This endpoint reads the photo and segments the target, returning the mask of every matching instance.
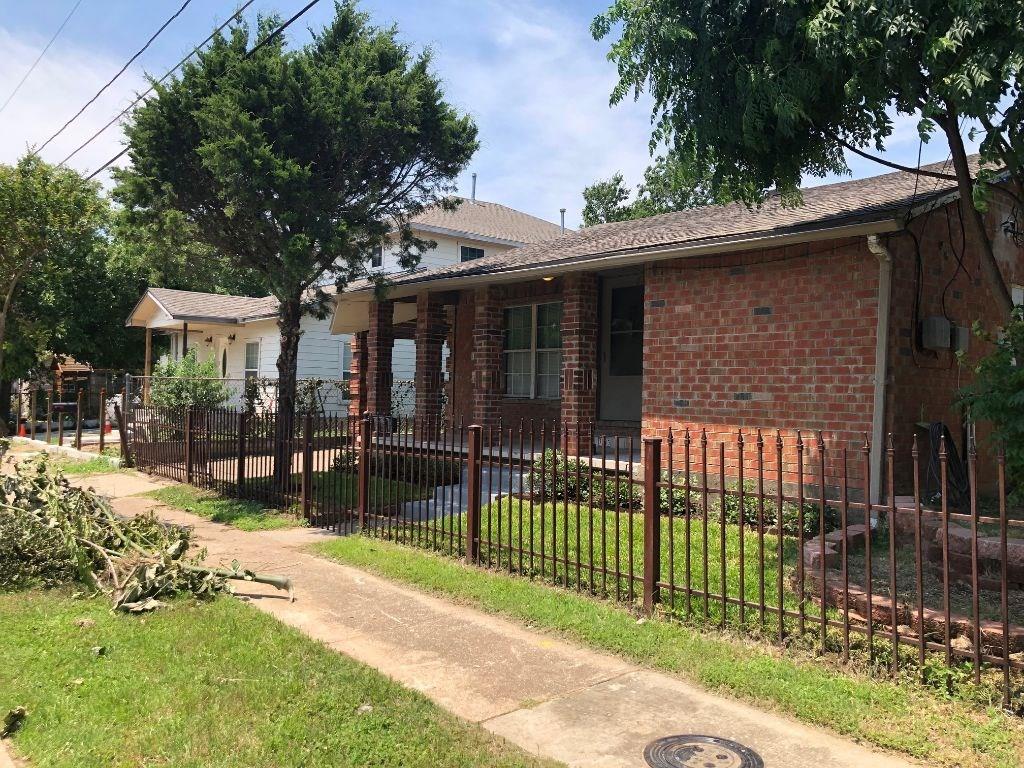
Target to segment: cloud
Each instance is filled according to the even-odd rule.
[[[0,117],[0,163],[14,163],[31,147],[38,147],[87,102],[124,62],[106,55],[59,40],[42,60]],[[136,94],[148,86],[141,75],[127,72],[41,153],[44,159],[56,164],[132,101]],[[28,40],[14,36],[6,29],[0,27],[0,82],[11,88],[20,80],[45,43],[43,38]],[[121,132],[115,124],[70,161],[67,165],[80,171],[89,171],[101,165],[122,149]],[[0,97],[5,99],[10,91],[5,91]]]
[[[577,226],[582,206],[582,187],[621,170],[632,183],[638,182],[649,161],[650,110],[648,101],[609,107],[609,95],[617,80],[615,66],[605,59],[608,42],[594,42],[588,31],[589,18],[583,13],[569,15],[561,10],[530,3],[494,0],[460,8],[464,15],[459,33],[437,31],[436,60],[450,99],[477,119],[482,146],[470,169],[479,172],[479,196],[557,222],[559,208],[567,207],[567,225]],[[473,37],[459,39],[468,31]]]

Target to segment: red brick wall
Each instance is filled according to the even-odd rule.
[[[391,390],[393,378],[392,365],[394,333],[393,326],[394,304],[390,301],[371,301],[369,307],[369,326],[367,334],[367,380],[366,409],[372,414],[390,414]]]
[[[738,457],[735,445],[738,430],[743,430],[746,445],[744,460],[748,473],[756,467],[756,429],[766,429],[765,461],[774,456],[775,430],[780,428],[784,443],[784,483],[797,482],[796,430],[805,430],[804,440],[814,444],[819,429],[832,458],[838,460],[842,448],[852,449],[850,476],[859,479],[859,450],[871,429],[879,264],[862,238],[795,246],[696,260],[679,260],[648,265],[646,272],[643,419],[643,435],[667,437],[670,427],[677,432],[675,468],[682,467],[682,429],[690,428],[698,461],[700,430],[706,428],[709,442],[709,472],[717,472],[719,442],[726,442],[726,475],[734,476]],[[839,462],[830,460],[827,471],[834,481]]]
[[[594,273],[581,272],[566,275],[563,279],[561,421],[572,424],[592,424],[597,415],[598,311],[598,279]],[[570,430],[569,450],[575,453],[578,449],[575,430]]]
[[[991,332],[997,329],[1007,317],[981,265],[981,251],[967,230],[966,243],[956,202],[914,219],[909,228],[919,243],[920,261],[913,237],[902,233],[888,237],[887,242],[894,259],[889,346],[889,382],[886,405],[886,430],[893,433],[897,455],[909,456],[915,424],[919,422],[945,421],[952,433],[958,451],[963,452],[962,414],[955,404],[957,391],[970,381],[974,365],[990,349],[972,334],[962,363],[951,351],[928,351],[918,345],[917,320],[929,316],[947,316],[952,322],[970,328],[976,320]],[[986,220],[1001,271],[1007,281],[1020,283],[1024,277],[1024,252],[1001,232],[1010,209],[999,197],[992,199]],[[979,487],[983,493],[994,491],[995,473],[988,441],[990,430],[986,424],[979,424],[976,433],[979,450]],[[896,464],[896,493],[909,493],[912,489],[912,465],[904,460]],[[927,460],[927,441],[919,443],[923,470]],[[914,315],[915,296],[919,297],[917,319]]]

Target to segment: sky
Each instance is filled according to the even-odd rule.
[[[430,48],[450,102],[476,119],[482,146],[459,181],[460,194],[470,194],[470,173],[478,173],[477,197],[511,206],[557,223],[561,207],[565,207],[567,226],[579,226],[584,186],[622,171],[629,186],[636,186],[649,162],[650,102],[644,99],[611,107],[608,97],[616,81],[615,66],[606,59],[608,41],[594,41],[589,33],[590,20],[607,6],[608,0],[435,0],[415,2],[363,0],[361,6],[377,25],[397,25],[401,37],[415,49]],[[85,104],[180,6],[184,0],[80,0],[80,5],[32,74],[0,115],[0,162],[12,163],[30,146],[40,146]],[[41,153],[45,160],[57,163],[124,108],[146,87],[146,74],[161,76],[241,5],[241,0],[194,0],[110,88]],[[0,105],[5,100],[75,4],[76,0],[0,0]],[[92,171],[122,149],[122,134],[115,124],[68,163],[80,171]],[[902,118],[888,144],[886,158],[909,165],[917,163],[918,141],[914,119]],[[333,1],[323,0],[288,31],[294,44],[307,42],[310,28],[321,28],[333,16]],[[246,13],[247,18],[274,11],[287,18],[304,5],[306,0],[256,0]],[[922,162],[944,161],[949,153],[944,140],[923,145]],[[887,170],[861,158],[849,158],[855,179]],[[806,179],[807,185],[822,183],[821,179]]]

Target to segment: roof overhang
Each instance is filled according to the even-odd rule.
[[[528,244],[526,241],[521,241],[504,239],[461,230],[454,229],[433,225],[429,225],[418,223],[411,223],[411,228],[418,231],[445,236],[457,239],[467,239],[485,243],[518,247]]]
[[[448,277],[441,275],[432,277],[428,271],[419,277],[387,287],[387,299],[399,299],[413,296],[435,283],[443,285],[445,289],[482,287],[488,285],[526,281],[546,277],[555,277],[584,270],[603,270],[683,258],[693,258],[833,239],[899,231],[904,228],[904,219],[894,216],[866,222],[839,224],[798,231],[752,233],[675,245],[611,252],[511,267],[498,272]],[[339,294],[331,329],[334,334],[365,331],[368,327],[368,308],[375,295],[373,286]],[[415,303],[395,303],[395,323],[399,322],[400,307],[411,307],[412,315],[406,320],[415,318]]]

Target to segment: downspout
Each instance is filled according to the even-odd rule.
[[[891,301],[892,256],[887,247],[876,234],[867,235],[868,250],[877,257],[879,265],[877,322],[876,327],[876,339],[871,446],[869,459],[871,478],[870,503],[879,503],[882,487],[882,458],[885,447],[884,427],[888,356]]]

